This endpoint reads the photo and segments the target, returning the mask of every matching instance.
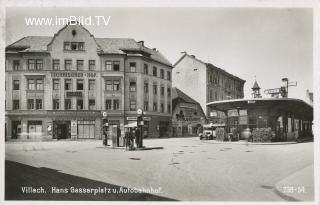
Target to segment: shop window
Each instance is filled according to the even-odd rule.
[[[88,89],[91,90],[95,90],[95,80],[94,79],[90,79],[88,82],[89,84],[88,85]]]
[[[18,80],[13,80],[13,90],[20,90],[20,81]]]
[[[93,120],[82,120],[84,121],[79,121],[77,122],[78,126],[77,125],[78,137],[80,139],[94,139],[95,137],[95,121]]]
[[[68,60],[70,59],[66,60],[65,61],[65,70],[71,70],[72,66],[72,60]]]
[[[118,99],[114,100],[113,101],[113,110],[119,110],[120,108],[120,103]]]
[[[20,70],[20,61],[18,60],[13,60],[13,70],[16,71]]]
[[[130,83],[130,92],[136,92],[136,82],[132,81]]]
[[[118,61],[113,61],[113,71],[120,71],[120,62]]]
[[[53,79],[53,90],[59,90],[60,88],[60,79]]]
[[[149,84],[150,83],[146,82],[144,84],[144,93],[147,93],[145,94],[149,93]]]
[[[148,101],[144,101],[144,111],[148,111],[149,109],[149,102]]]
[[[53,65],[53,70],[60,70],[60,60],[58,59],[54,59],[53,62],[52,67]]]
[[[82,79],[77,79],[77,90],[83,90],[84,86],[84,80]]]
[[[157,77],[157,67],[154,66],[153,69],[153,76]]]
[[[148,66],[148,64],[144,64],[144,74],[148,75],[149,71]]]
[[[105,70],[110,71],[112,70],[112,61],[105,61]]]
[[[83,110],[84,108],[83,104],[83,100],[81,99],[77,99],[77,110]]]
[[[42,109],[43,105],[42,106],[43,102],[42,104],[42,99],[36,99],[36,108],[37,110]]]
[[[164,78],[164,70],[162,69],[160,69],[160,76],[163,80]]]
[[[65,99],[64,104],[65,110],[70,110],[72,106],[72,102],[71,99]]]
[[[84,61],[82,60],[77,60],[77,69],[78,71],[82,71],[84,68],[83,69],[84,65]]]
[[[136,101],[132,100],[130,102],[130,111],[135,111],[136,109]]]
[[[65,79],[65,90],[69,91],[72,90],[72,79]]]
[[[112,91],[112,80],[106,80],[105,82],[106,90],[108,91]]]
[[[59,110],[60,106],[60,102],[59,99],[53,99],[53,109],[55,110]]]
[[[28,99],[27,102],[27,107],[30,111],[30,109],[34,109],[34,99]]]
[[[156,112],[157,112],[157,102],[154,102],[153,105],[153,111]]]
[[[131,62],[130,65],[130,72],[136,72],[136,63],[135,62]]]
[[[20,104],[19,100],[13,100],[13,110],[19,110],[20,108]]]
[[[113,90],[115,91],[119,91],[120,89],[120,81],[118,80],[114,80],[113,83]]]
[[[95,100],[93,99],[89,99],[89,110],[94,110],[95,108]]]
[[[111,110],[112,106],[112,101],[109,99],[104,102],[106,102],[105,105],[106,110]]]
[[[89,60],[89,70],[91,71],[95,70],[95,60]]]

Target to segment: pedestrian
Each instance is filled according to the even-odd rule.
[[[137,127],[135,132],[136,142],[136,146],[139,147],[140,143],[140,139],[141,141],[140,136],[141,138],[140,133],[140,129],[138,128]]]

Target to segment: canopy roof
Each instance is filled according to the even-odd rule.
[[[284,111],[291,112],[289,113],[294,113],[305,116],[307,119],[312,120],[313,118],[313,106],[303,101],[303,100],[291,98],[256,98],[252,99],[236,99],[220,101],[216,101],[208,103],[207,102],[207,106],[214,110],[222,111],[226,111],[236,109],[247,109],[254,108],[258,107],[268,109],[278,109]]]

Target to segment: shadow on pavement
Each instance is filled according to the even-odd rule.
[[[80,177],[62,173],[57,170],[42,167],[38,168],[16,162],[5,160],[5,200],[62,200],[66,201],[70,200],[83,201],[125,201],[176,201],[172,199],[147,193],[119,193],[120,190],[129,190],[125,187],[122,187],[115,185]],[[98,193],[95,195],[92,193],[70,193],[69,187],[84,188],[90,188],[95,189],[100,188],[104,189],[105,187],[112,192],[110,193]],[[28,187],[39,188],[42,186],[46,193],[36,193],[24,194],[22,191],[22,187]],[[52,187],[63,188],[69,188],[69,193],[51,193]],[[111,193],[116,189],[118,193]]]

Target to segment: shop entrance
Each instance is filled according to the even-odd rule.
[[[53,124],[53,138],[56,139],[60,140],[61,139],[70,139],[71,137],[70,131],[71,127],[70,124],[72,123],[69,121],[54,121]]]
[[[12,121],[12,137],[10,138],[14,139],[18,139],[19,135],[20,137],[21,131],[21,121]]]

